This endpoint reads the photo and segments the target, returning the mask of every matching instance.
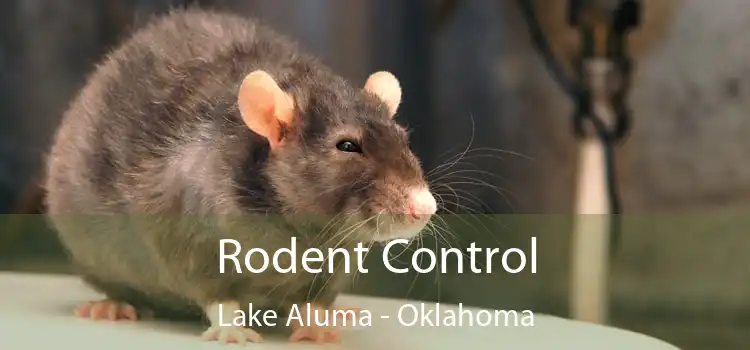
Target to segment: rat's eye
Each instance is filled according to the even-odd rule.
[[[345,141],[340,141],[336,146],[338,150],[345,152],[349,152],[362,153],[361,147],[356,143],[352,141],[348,140],[343,140]]]

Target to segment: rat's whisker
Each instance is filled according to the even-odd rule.
[[[447,163],[442,164],[437,166],[427,173],[426,176],[429,179],[433,179],[433,177],[438,176],[457,166],[461,165],[472,166],[476,167],[476,164],[469,162],[469,160],[480,159],[488,159],[502,161],[507,160],[501,155],[512,155],[527,158],[521,154],[515,153],[510,151],[506,151],[498,149],[482,148],[470,149],[467,153],[456,155],[461,157],[456,160],[451,160]],[[496,152],[494,153],[478,153],[483,151],[484,152]]]
[[[506,183],[508,182],[508,180],[499,176],[499,175],[491,173],[487,171],[476,169],[461,169],[452,171],[430,181],[437,183],[446,178],[450,178],[452,176],[460,174],[472,174],[485,175]]]
[[[375,229],[375,237],[379,237],[380,235],[380,216],[385,212],[385,208],[378,213],[376,218],[375,221],[376,226]],[[365,253],[363,257],[363,261],[365,261],[370,252],[370,250],[374,244],[376,240],[370,240],[369,244]],[[356,280],[359,276],[359,270],[355,271],[353,280]]]
[[[364,220],[360,223],[354,222],[350,226],[339,228],[339,231],[335,234],[332,235],[324,242],[313,245],[325,248],[328,244],[343,234],[344,234],[350,229],[356,230],[358,224],[364,225],[372,218]],[[320,275],[326,273],[318,273],[313,276],[313,280],[307,297],[309,298],[313,288],[314,288],[316,282]],[[327,263],[330,257],[328,254],[321,264],[324,268]],[[339,224],[347,220],[347,218],[345,215],[341,215],[341,219],[339,220]],[[354,210],[357,210],[363,206],[368,202],[364,201],[359,207]],[[342,242],[341,241],[332,247],[335,248]],[[318,237],[324,237],[327,235],[318,235]],[[328,230],[329,231],[335,227],[331,226]],[[319,293],[323,290],[321,289],[318,293]]]
[[[338,243],[333,246],[338,248],[341,244],[341,243],[349,239],[349,236],[358,229],[365,225],[370,221],[376,218],[376,214],[357,224],[351,226],[347,229],[338,233],[334,236],[342,236]],[[319,297],[320,293],[322,293],[330,282],[331,280],[337,272],[338,265],[334,265],[333,271],[329,271],[325,274],[327,277],[324,282],[322,286],[318,290],[318,292],[315,298]],[[327,254],[326,258],[323,263],[324,265],[330,261],[332,254]],[[309,298],[309,292],[308,295]]]
[[[413,278],[409,288],[406,293],[408,295],[406,295],[408,298],[416,285],[416,281],[418,280],[420,275],[419,272],[414,271],[414,277],[415,278]],[[420,234],[417,240],[417,250],[423,247],[423,243],[422,236]],[[422,267],[422,262],[423,256],[420,256],[419,262],[417,264]],[[412,263],[414,259],[412,257]]]
[[[503,190],[496,186],[490,184],[484,181],[470,178],[462,177],[457,177],[465,179],[470,181],[454,181],[445,184],[449,186],[452,185],[471,185],[489,188],[492,190],[504,199],[508,205],[512,207],[512,202],[508,195],[512,196],[512,197],[518,199],[509,191],[507,191],[507,195]]]
[[[449,158],[446,162],[451,162],[463,154],[465,159],[466,156],[476,156],[476,152],[488,152],[484,155],[491,156],[510,156],[522,158],[531,161],[535,160],[533,157],[517,152],[499,148],[487,147],[478,147],[472,148],[469,146],[467,150],[461,152]],[[498,158],[501,160],[505,160],[505,158]],[[440,166],[444,166],[447,164],[443,164]],[[432,171],[429,173],[433,173]]]
[[[485,147],[471,148],[475,136],[474,131],[475,131],[472,117],[472,133],[469,142],[464,150],[450,157],[443,163],[435,167],[426,173],[426,177],[434,176],[455,166],[470,158],[477,156],[481,157],[483,155],[478,155],[472,154],[478,152],[488,152],[490,153],[483,156],[493,156],[500,160],[505,160],[499,156],[502,155],[508,155],[520,157],[529,160],[534,161],[532,157],[525,155],[521,153],[497,148]],[[437,158],[442,158],[447,152],[445,152]]]
[[[364,201],[354,208],[347,212],[343,212],[336,215],[337,216],[341,216],[341,219],[337,222],[336,226],[332,226],[323,234],[316,235],[320,239],[324,239],[332,229],[350,219],[354,216],[353,212],[354,213],[358,212],[359,210],[370,202],[370,199]],[[361,223],[358,221],[354,221],[347,227],[338,227],[338,232],[330,237],[324,242],[317,242],[315,246],[326,246],[335,239],[337,238],[340,233],[347,230],[354,225]],[[373,218],[369,218],[364,220],[365,223]]]
[[[394,260],[400,263],[404,263],[402,261],[398,260],[399,257],[405,253],[409,246],[410,245],[406,245],[401,247],[402,248],[401,252],[396,255],[395,257],[391,255],[391,254],[389,250],[389,260],[394,261]]]
[[[469,142],[464,150],[458,156],[454,161],[439,166],[427,173],[427,177],[443,168],[449,169],[456,165],[466,154],[469,150],[474,140],[475,135],[474,124],[473,116],[470,114],[471,119],[472,123],[472,131],[471,136]]]
[[[442,271],[442,266],[436,266],[435,271],[435,279],[434,284],[438,285],[437,286],[437,301],[440,302],[441,300],[441,294],[442,290],[441,281],[441,271],[437,271],[439,267]],[[435,252],[436,254],[440,251],[439,246],[439,241],[438,237],[441,236],[438,231],[435,231]],[[445,264],[442,258],[437,260],[439,261],[438,265]]]
[[[439,241],[441,238],[446,245],[446,246],[451,247],[452,247],[451,243],[448,240],[445,234],[446,234],[451,237],[455,237],[455,235],[446,228],[440,227],[437,223],[431,222],[430,225],[430,229],[433,234],[437,239]],[[438,218],[444,222],[445,222],[443,218]]]
[[[458,238],[449,231],[445,228],[435,225],[434,228],[438,231],[436,231],[438,236],[443,237],[447,249],[456,249],[465,260],[466,261],[471,261],[471,256],[462,249],[458,248],[458,244],[454,245],[450,243],[450,242],[446,236],[454,238]],[[486,269],[486,265],[479,261],[474,261],[481,267]],[[439,251],[440,251],[440,248],[435,248]],[[444,234],[439,233],[441,230]]]
[[[478,219],[474,219],[479,222],[479,224],[487,233],[498,245],[502,246],[502,242],[501,244],[497,239],[496,235],[483,223]],[[470,222],[463,218],[464,215],[457,214],[447,209],[444,209],[470,227],[474,227]],[[491,215],[483,215],[479,214],[484,217],[488,217],[492,218],[492,216]],[[496,219],[492,219],[493,222],[498,223]],[[480,215],[470,215],[471,217],[475,217]]]
[[[487,206],[480,200],[472,198],[473,194],[463,190],[457,189],[455,193],[462,193],[471,197],[461,197],[462,200],[467,201],[476,206],[482,208]],[[463,209],[473,213],[480,213],[479,211],[468,206],[454,202],[446,199],[444,203],[453,204],[459,209]]]

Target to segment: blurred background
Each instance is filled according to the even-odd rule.
[[[491,229],[454,230],[451,245],[460,246],[476,240],[478,246],[525,246],[531,234],[540,237],[538,275],[497,273],[489,275],[399,276],[381,270],[379,261],[372,262],[371,273],[360,277],[355,293],[462,303],[495,308],[527,309],[567,317],[570,269],[570,213],[574,212],[577,160],[576,140],[571,131],[570,114],[575,106],[550,76],[533,43],[516,1],[506,0],[412,1],[280,0],[276,1],[202,0],[199,5],[259,17],[279,31],[294,37],[343,75],[360,85],[374,70],[391,70],[401,81],[405,92],[399,119],[413,128],[413,145],[428,171],[444,163],[471,144],[472,153],[459,165],[468,171],[448,182],[463,197],[460,210],[504,214]],[[750,13],[745,0],[658,0],[645,2],[642,23],[629,38],[636,65],[629,104],[634,122],[630,136],[617,151],[617,175],[625,215],[621,245],[613,259],[610,279],[612,324],[666,340],[686,350],[745,349],[750,340],[750,274],[750,235],[742,218],[750,203],[750,64]],[[0,208],[4,213],[37,211],[35,189],[46,149],[64,108],[105,52],[153,16],[190,1],[84,0],[5,0],[0,11]],[[0,269],[43,273],[71,273],[53,233],[38,219],[19,227],[16,217],[6,216],[0,240]],[[565,63],[578,53],[577,31],[566,23],[566,0],[534,0],[539,21],[556,56]]]

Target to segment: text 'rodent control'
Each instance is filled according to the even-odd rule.
[[[329,248],[327,252],[317,248],[310,248],[300,254],[297,249],[296,238],[292,236],[290,248],[283,248],[273,252],[268,252],[261,248],[253,248],[243,253],[240,243],[232,239],[221,239],[219,250],[219,269],[222,274],[232,270],[238,272],[265,273],[269,268],[281,273],[298,273],[300,268],[307,273],[334,273],[336,258],[343,259],[344,273],[352,273],[352,257],[350,252],[343,248]],[[531,237],[530,257],[520,248],[510,248],[502,251],[498,248],[477,248],[473,242],[463,251],[457,248],[441,248],[439,252],[428,248],[419,248],[411,254],[410,264],[412,269],[419,273],[433,273],[440,265],[440,272],[444,274],[449,272],[466,273],[467,269],[470,273],[492,273],[496,255],[501,254],[500,262],[503,270],[513,274],[520,273],[530,266],[531,273],[537,273],[537,246],[536,237]],[[409,268],[398,268],[393,266],[390,257],[395,256],[391,252],[394,246],[409,244],[407,239],[395,239],[385,245],[382,256],[382,262],[389,271],[399,274],[409,273]],[[368,269],[363,266],[365,257],[369,250],[359,242],[354,250],[356,266],[356,273],[368,273]],[[478,262],[477,253],[484,253],[486,257],[482,263]],[[512,264],[510,259],[521,260]],[[455,268],[448,269],[451,263]],[[464,263],[468,258],[468,264]]]

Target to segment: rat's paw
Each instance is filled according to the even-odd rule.
[[[335,314],[337,324],[344,325],[350,325],[356,322],[361,314],[362,308],[334,308],[334,316]]]
[[[327,343],[340,343],[340,338],[338,334],[338,327],[323,327],[315,325],[310,326],[301,326],[295,328],[290,337],[290,341],[294,342],[309,341],[315,342],[320,344]]]
[[[89,318],[93,320],[108,320],[112,321],[123,320],[129,320],[133,321],[137,320],[138,316],[135,308],[129,304],[106,299],[104,300],[87,302],[76,307],[74,311],[77,317],[85,318]]]
[[[335,308],[326,310],[315,305],[311,305],[311,311],[322,313],[326,313],[332,317],[327,318],[331,324],[321,325],[314,321],[318,316],[310,315],[314,323],[307,325],[303,325],[298,322],[293,323],[293,331],[289,341],[295,342],[306,341],[312,341],[318,343],[340,343],[339,331],[343,325],[351,325],[355,322],[361,310],[357,308]],[[302,308],[301,314],[303,319],[307,319],[306,309]]]
[[[206,341],[217,341],[224,344],[232,343],[245,344],[248,342],[258,343],[263,342],[262,336],[257,332],[252,329],[236,326],[212,326],[203,333],[201,338]]]

